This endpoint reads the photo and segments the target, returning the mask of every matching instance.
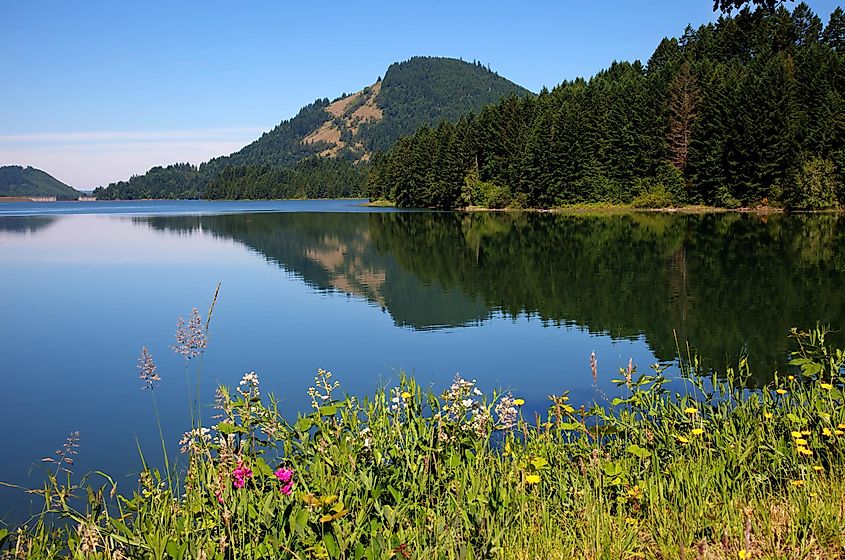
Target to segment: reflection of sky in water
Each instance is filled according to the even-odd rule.
[[[69,431],[81,431],[77,473],[99,468],[116,475],[126,491],[135,483],[120,476],[138,470],[137,438],[149,461],[159,460],[158,441],[149,395],[140,389],[136,366],[142,344],[149,347],[163,380],[156,392],[170,450],[175,453],[179,436],[189,425],[185,369],[180,359],[169,350],[177,318],[195,306],[205,313],[217,282],[223,283],[212,325],[209,350],[202,364],[204,401],[211,402],[215,383],[236,384],[244,372],[254,370],[261,376],[263,391],[278,394],[283,410],[290,414],[308,407],[306,392],[318,367],[333,370],[347,392],[364,396],[396,381],[402,368],[439,392],[448,385],[455,372],[476,380],[485,391],[503,387],[526,399],[528,409],[545,409],[547,395],[571,389],[576,400],[596,397],[589,369],[589,352],[594,349],[599,357],[601,395],[616,395],[608,380],[631,358],[643,368],[654,359],[644,342],[595,337],[577,328],[546,326],[537,318],[510,318],[495,312],[489,320],[463,328],[420,330],[398,327],[388,312],[365,298],[315,290],[296,276],[236,242],[214,237],[206,232],[168,233],[124,217],[82,215],[62,217],[29,233],[0,232],[0,375],[7,386],[0,422],[14,428],[15,445],[9,446],[0,468],[0,480],[38,485],[38,470],[28,477],[30,466],[60,446]],[[21,495],[0,488],[0,504],[20,505]]]

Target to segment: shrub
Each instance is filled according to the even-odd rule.
[[[788,179],[784,188],[783,197],[784,204],[788,209],[801,210],[830,209],[838,206],[837,198],[839,187],[836,177],[835,166],[831,160],[818,157],[814,157],[803,162],[800,168],[794,171]]]

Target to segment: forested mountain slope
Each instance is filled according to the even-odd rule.
[[[197,167],[184,164],[153,168],[147,174],[116,183],[96,191],[98,198],[183,197],[233,198],[350,196],[362,195],[366,164],[375,150],[388,149],[400,136],[414,132],[420,125],[455,119],[468,112],[477,111],[509,94],[525,95],[529,92],[480,64],[445,58],[415,57],[410,60],[390,65],[384,78],[357,92],[333,100],[319,99],[301,109],[295,117],[284,121],[247,146],[228,156],[215,158]]]
[[[36,168],[11,165],[0,167],[0,196],[5,197],[28,196],[55,196],[59,199],[70,199],[74,200],[82,193],[65,184],[47,173]]]

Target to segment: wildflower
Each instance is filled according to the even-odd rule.
[[[171,347],[176,353],[181,354],[188,360],[203,353],[207,346],[207,339],[198,310],[193,307],[189,321],[186,324],[185,320],[180,316],[177,322],[177,330],[175,336],[177,344]]]
[[[637,520],[634,518],[630,517],[626,517],[625,522],[626,524],[631,525],[635,525],[637,524]]]
[[[790,381],[792,381],[796,378],[792,375],[788,375],[790,376],[787,376],[787,379]]]
[[[637,485],[635,485],[629,489],[627,494],[630,499],[638,501],[642,499],[643,495],[641,488]]]
[[[807,436],[811,435],[811,432],[808,430],[803,430],[800,432],[802,436]]]
[[[773,414],[770,412],[765,412],[764,415],[763,415],[766,420],[769,420],[773,418]]]
[[[517,421],[518,411],[516,407],[516,400],[509,395],[507,395],[500,398],[495,408],[495,411],[498,418],[498,422],[501,429],[509,429],[515,426]]]
[[[794,438],[801,438],[801,432],[797,431],[792,431],[790,435]]]
[[[705,431],[701,428],[696,428],[691,430],[691,434],[695,436],[702,435],[704,432]]]
[[[525,477],[526,484],[527,483],[532,485],[540,482],[540,476],[536,474],[530,474]]]
[[[784,395],[788,392],[784,389],[780,388],[775,391],[778,395]]]
[[[845,423],[839,423],[837,426],[837,428],[841,430],[845,430]]]
[[[184,433],[179,442],[181,453],[186,454],[189,452],[199,452],[211,442],[210,428],[200,427]]]
[[[222,496],[222,492],[220,490],[216,490],[218,491],[215,491],[215,496],[218,502],[222,504],[224,501]]]
[[[243,464],[243,461],[239,460],[236,467],[232,473],[233,483],[236,488],[243,488],[245,485],[247,480],[252,477],[252,473],[251,469]]]
[[[411,393],[407,391],[403,391],[401,394],[402,399],[407,400],[411,398]]]
[[[291,469],[281,468],[281,467],[274,472],[274,476],[278,479],[281,484],[280,490],[285,496],[289,496],[291,494],[293,485],[293,472]]]
[[[819,465],[813,465],[812,467],[815,471],[820,472],[824,470],[824,467],[823,467]]]
[[[689,439],[681,435],[675,435],[675,437],[679,442],[684,443],[684,444],[689,443]]]
[[[750,556],[745,549],[741,549],[738,553],[738,558],[741,560],[747,560],[751,557]]]
[[[591,354],[590,359],[590,364],[593,378],[596,379],[597,377],[597,360],[596,355],[594,350]]]
[[[74,463],[73,456],[77,454],[77,449],[79,445],[80,434],[79,431],[73,431],[67,438],[61,449],[54,451],[57,458],[49,457],[44,457],[41,461],[47,463],[52,463],[57,465],[56,476],[60,470],[68,474],[72,474],[70,468]]]
[[[845,434],[845,432],[842,431],[844,430],[838,429],[834,431],[834,433],[836,436],[840,436],[844,434]]]
[[[395,387],[391,389],[391,400],[390,411],[396,413],[407,408],[407,400],[403,395],[407,392],[402,392],[400,387]]]
[[[144,384],[143,388],[152,390],[154,387],[154,383],[161,380],[156,371],[157,368],[147,348],[142,346],[142,352],[138,362],[139,375]]]
[[[795,444],[799,446],[806,446],[808,442],[807,441],[807,440],[800,437],[796,439],[795,440]]]
[[[799,454],[801,454],[807,456],[812,456],[813,454],[812,450],[809,449],[805,447],[799,447],[797,450]]]
[[[470,408],[472,407],[474,403],[473,399],[468,398],[463,400],[462,399],[461,404],[466,408]]]
[[[694,415],[698,413],[697,409],[693,407],[688,407],[684,408],[684,413],[690,415]]]
[[[824,427],[822,430],[822,434],[825,436],[829,437],[833,437],[834,434],[833,433],[828,427]]]
[[[832,390],[833,387],[832,384],[826,383],[821,383],[820,386],[821,388],[830,391],[828,390]]]
[[[790,481],[790,484],[795,487],[800,487],[804,485],[804,481],[802,480],[794,480]]]
[[[524,399],[518,398],[516,399],[514,399],[513,404],[517,406],[523,406],[525,403]]]

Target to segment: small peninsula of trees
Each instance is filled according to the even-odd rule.
[[[792,209],[829,208],[845,204],[845,98],[845,12],[836,7],[826,24],[803,2],[790,11],[785,8],[745,7],[733,16],[721,16],[715,23],[687,29],[679,39],[664,39],[647,62],[616,62],[592,78],[567,81],[534,97],[510,96],[456,122],[424,127],[398,141],[388,152],[374,156],[367,187],[370,198],[386,198],[403,207],[458,208],[469,206],[545,208],[560,205],[597,202],[657,206],[688,203],[730,207],[775,202]]]

